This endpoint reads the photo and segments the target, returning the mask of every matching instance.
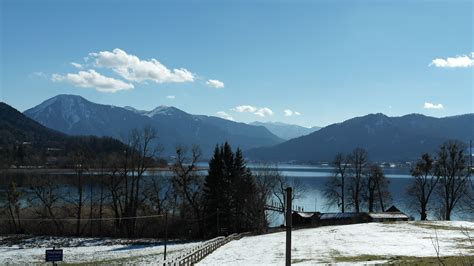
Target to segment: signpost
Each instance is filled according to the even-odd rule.
[[[45,261],[48,262],[52,262],[55,266],[57,261],[63,261],[63,250],[61,249],[56,249],[54,246],[53,249],[46,250],[45,255]]]

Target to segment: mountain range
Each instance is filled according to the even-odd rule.
[[[307,135],[322,128],[316,126],[309,128],[297,125],[284,123],[280,122],[262,122],[256,121],[249,124],[251,125],[262,126],[267,128],[271,132],[282,139],[287,140],[295,138],[302,136]]]
[[[78,148],[89,150],[95,154],[106,153],[112,151],[121,151],[125,148],[124,144],[112,138],[107,137],[103,138],[99,138],[94,136],[84,137],[73,137],[46,127],[29,118],[14,108],[5,103],[0,102],[0,153],[2,157],[11,156],[19,146],[27,146],[30,151],[31,155],[36,155],[43,158],[45,150],[53,148],[59,153],[64,155],[70,152],[78,151]]]
[[[176,147],[198,145],[203,152],[203,159],[209,158],[216,144],[227,141],[234,147],[241,147],[248,159],[256,161],[296,161],[300,162],[317,161],[329,161],[339,152],[348,153],[356,147],[361,147],[367,150],[371,159],[375,161],[393,161],[414,160],[425,152],[434,152],[443,141],[450,139],[458,139],[467,143],[470,139],[474,138],[474,114],[437,118],[416,114],[411,114],[399,117],[390,117],[380,113],[357,117],[319,129],[313,128],[309,129],[297,126],[277,123],[265,123],[255,122],[250,125],[211,116],[189,114],[175,107],[161,106],[149,111],[126,107],[97,104],[75,95],[58,95],[24,112],[25,115],[44,126],[68,135],[84,135],[107,136],[126,141],[128,133],[133,129],[151,126],[157,130],[158,142],[164,149],[162,156],[172,156]]]
[[[202,149],[204,159],[210,156],[216,144],[228,141],[232,146],[244,149],[249,149],[262,146],[269,146],[281,143],[282,139],[273,134],[266,128],[262,126],[256,126],[235,122],[217,117],[189,114],[175,107],[160,106],[150,111],[138,110],[132,107],[119,107],[111,105],[105,105],[94,103],[76,95],[58,95],[24,112],[24,114],[45,126],[70,135],[86,135],[109,136],[125,141],[130,131],[148,126],[155,128],[158,137],[157,142],[163,147],[163,156],[172,156],[177,146],[188,146],[197,145]]]
[[[439,145],[443,142],[450,139],[457,139],[467,143],[474,138],[474,114],[469,114],[440,118],[430,117],[418,114],[412,114],[399,117],[390,117],[379,113],[353,118],[343,122],[330,125],[308,135],[296,138],[274,146],[251,149],[245,153],[250,159],[265,161],[331,161],[338,152],[347,153],[357,147],[365,148],[368,152],[371,159],[377,161],[415,160],[424,152],[435,152]]]

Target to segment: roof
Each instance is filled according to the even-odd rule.
[[[368,213],[368,214],[371,218],[378,219],[402,219],[409,218],[406,214],[399,212],[382,212],[380,213]]]
[[[314,215],[319,213],[315,212],[294,212],[294,214],[296,214],[302,217],[303,218],[310,218],[314,216]]]
[[[365,213],[322,213],[320,217],[321,220],[328,219],[336,219],[351,218],[360,217],[365,215]]]
[[[393,205],[384,212],[400,212],[400,210],[396,207]]]

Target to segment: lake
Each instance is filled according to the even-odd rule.
[[[331,175],[333,175],[333,168],[329,166],[297,165],[288,164],[282,164],[277,166],[281,174],[288,177],[289,180],[298,179],[304,186],[307,192],[300,198],[294,200],[294,205],[302,207],[304,211],[335,212],[341,211],[334,205],[328,204],[324,196],[325,185]],[[410,174],[408,168],[382,168],[389,181],[389,188],[392,198],[392,203],[386,204],[387,208],[394,205],[408,215],[419,219],[419,214],[410,207],[410,199],[406,192],[409,185],[413,182],[413,178]],[[457,212],[452,219],[472,219],[473,214],[460,216]],[[248,164],[252,171],[257,171],[262,168],[262,165],[256,164]],[[282,220],[280,216],[272,224],[278,223]],[[429,213],[429,218],[434,219],[435,217],[433,213]],[[345,211],[351,211],[347,209]]]

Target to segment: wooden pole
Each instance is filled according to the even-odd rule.
[[[286,188],[286,201],[287,199],[286,208],[286,261],[285,265],[287,266],[291,265],[291,240],[292,220],[292,189],[293,188],[290,187]]]

